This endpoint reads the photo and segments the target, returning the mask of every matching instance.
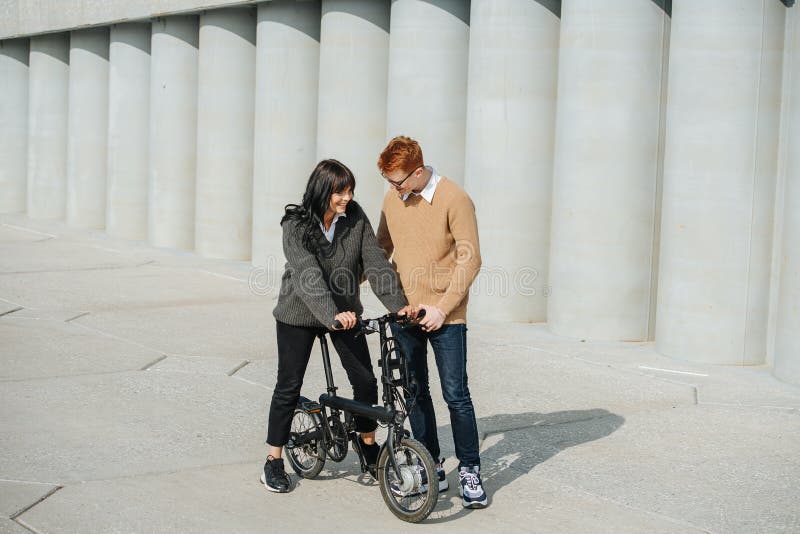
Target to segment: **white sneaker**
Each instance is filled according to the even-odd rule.
[[[460,493],[462,497],[462,503],[465,508],[482,508],[486,507],[488,500],[486,493],[482,487],[482,482],[480,476],[480,466],[474,466],[472,467],[461,467],[459,472],[460,486]]]

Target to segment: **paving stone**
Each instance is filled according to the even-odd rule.
[[[0,517],[10,517],[30,506],[49,494],[59,487],[52,484],[34,483],[19,481],[0,480]]]
[[[242,367],[248,365],[249,361],[245,360],[240,362],[225,358],[194,357],[168,356],[147,368],[147,372],[161,372],[166,373],[173,372],[195,374],[202,374],[224,376],[229,376]]]
[[[257,481],[264,457],[267,413],[277,370],[273,288],[257,278],[281,273],[278,265],[264,273],[244,262],[206,260],[186,251],[156,249],[47,221],[27,221],[24,216],[0,214],[0,291],[0,314],[22,305],[23,309],[0,318],[0,532],[26,531],[5,517],[33,503],[57,484],[65,486],[21,515],[20,522],[38,531],[54,532],[319,530],[344,524],[350,532],[405,532],[409,529],[385,508],[376,485],[361,473],[352,454],[341,463],[328,462],[318,480],[301,480],[291,495],[269,494]],[[767,368],[717,367],[669,359],[656,353],[652,342],[598,343],[556,337],[543,325],[470,321],[468,371],[482,445],[482,470],[492,506],[482,511],[464,511],[456,492],[457,470],[448,411],[442,398],[432,353],[428,357],[442,453],[451,487],[421,529],[436,532],[717,532],[800,532],[797,452],[800,447],[800,388],[776,382]],[[326,388],[319,348],[313,349],[302,393],[314,399]],[[338,394],[350,397],[351,390],[334,350],[330,351]],[[382,315],[383,307],[365,285],[365,316]],[[378,355],[377,336],[367,337],[374,363]],[[228,377],[244,361],[250,362]]]
[[[0,517],[0,533],[5,534],[30,534],[30,531],[28,529],[24,528],[17,523],[9,519],[4,518]]]
[[[263,298],[253,297],[221,299],[217,302],[191,302],[97,311],[73,321],[78,325],[124,339],[134,340],[165,354],[181,356],[194,356],[225,359],[235,362],[273,357],[276,351],[275,338],[264,325],[271,321],[271,307]]]
[[[3,243],[4,248],[12,242],[33,242],[40,241],[44,239],[50,238],[50,235],[27,228],[6,223],[0,223],[0,243]]]
[[[93,247],[81,246],[72,241],[58,238],[49,238],[35,235],[35,240],[16,241],[11,243],[3,243],[4,254],[0,258],[0,276],[9,276],[9,273],[35,273],[59,271],[73,271],[86,270],[90,271],[115,269],[135,266],[144,262],[140,259],[129,257],[111,251]]]
[[[0,276],[0,294],[5,299],[19,304],[25,307],[90,311],[182,306],[195,304],[231,302],[256,298],[249,291],[246,283],[224,279],[196,271],[182,271],[178,268],[149,264],[137,267],[91,270],[66,271],[20,274],[8,274]]]
[[[535,472],[557,483],[569,484],[592,494],[670,517],[680,518],[713,532],[751,532],[764,529],[776,532],[800,532],[800,509],[797,505],[799,496],[796,482],[800,477],[797,453],[800,449],[800,414],[778,410],[766,410],[700,405],[632,414],[613,432],[601,439],[563,446],[556,442],[561,451],[534,467]],[[560,434],[570,440],[570,432],[562,428],[554,435],[534,427],[527,431],[530,447],[549,451]],[[505,452],[509,455],[519,445],[512,441]]]
[[[37,481],[60,484],[240,461],[262,457],[267,398],[264,390],[226,376],[174,373],[129,372],[4,383],[0,391],[0,477],[8,479]]]
[[[0,337],[3,341],[4,354],[0,368],[0,380],[17,380],[83,374],[104,373],[140,369],[161,355],[156,351],[97,334],[63,321],[35,320],[12,316],[0,320]]]
[[[321,480],[300,480],[293,492],[281,495],[268,492],[257,480],[260,463],[218,466],[184,472],[92,482],[65,488],[21,517],[38,530],[53,532],[106,532],[124,527],[127,531],[234,532],[262,532],[278,525],[304,532],[320,531],[337,526],[346,526],[348,532],[407,532],[411,526],[393,517],[384,504],[377,485],[344,478],[325,478]],[[415,527],[427,532],[476,531],[501,532],[586,532],[692,532],[691,527],[604,500],[536,478],[522,478],[506,469],[488,468],[487,485],[496,497],[488,509],[476,511],[463,510],[454,487],[442,497],[428,521]]]

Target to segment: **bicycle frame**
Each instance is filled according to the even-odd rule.
[[[360,321],[361,335],[377,331],[380,336],[381,357],[379,363],[381,370],[381,380],[383,388],[383,407],[374,406],[347,398],[341,397],[336,394],[337,389],[334,383],[329,351],[325,332],[318,334],[322,355],[327,387],[327,392],[319,396],[320,406],[331,409],[331,414],[337,417],[340,410],[346,414],[346,418],[354,414],[376,420],[388,426],[388,437],[384,445],[389,449],[389,458],[396,475],[400,477],[401,473],[394,457],[394,447],[399,431],[402,439],[402,427],[407,414],[395,408],[395,388],[402,385],[399,380],[393,380],[392,371],[398,365],[403,367],[404,376],[409,377],[407,363],[404,357],[393,358],[393,353],[400,349],[390,346],[394,339],[387,334],[389,323],[398,319],[393,313],[380,318],[365,322]],[[326,441],[333,439],[327,420],[323,426]]]
[[[439,485],[423,482],[425,473],[435,473],[435,461],[425,446],[413,438],[404,425],[407,416],[414,408],[418,389],[405,355],[389,331],[389,326],[395,322],[408,327],[412,322],[409,318],[388,314],[376,319],[357,320],[355,335],[380,333],[380,357],[379,362],[384,405],[373,405],[338,396],[334,380],[325,330],[318,333],[327,387],[317,403],[302,396],[296,406],[292,421],[292,432],[287,447],[287,454],[292,467],[299,476],[310,479],[317,477],[324,467],[326,458],[339,463],[347,456],[350,442],[359,459],[362,472],[367,472],[376,479],[384,501],[394,515],[404,521],[415,523],[427,518],[436,505]],[[360,416],[380,422],[388,428],[388,436],[373,461],[374,450],[365,450],[363,443],[357,436],[354,416]],[[331,328],[338,329],[343,326],[337,321]],[[424,316],[424,310],[419,310],[417,318]]]

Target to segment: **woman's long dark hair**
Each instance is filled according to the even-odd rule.
[[[318,246],[314,238],[316,225],[322,220],[330,204],[331,195],[349,189],[354,193],[355,187],[355,179],[353,173],[347,166],[335,159],[327,159],[319,162],[309,177],[301,204],[288,204],[285,208],[285,212],[281,220],[281,225],[288,220],[297,220],[303,229],[303,246],[315,255],[318,251]]]

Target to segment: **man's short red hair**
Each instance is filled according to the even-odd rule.
[[[400,170],[405,173],[411,172],[424,164],[422,151],[417,141],[405,136],[397,136],[390,141],[380,155],[377,164],[380,171],[385,174]]]

